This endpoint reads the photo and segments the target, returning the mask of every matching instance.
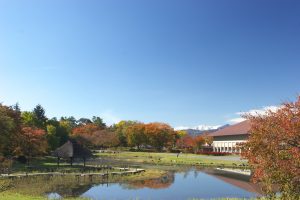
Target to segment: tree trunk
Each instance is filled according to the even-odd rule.
[[[57,165],[59,168],[60,161],[60,157],[57,157]]]

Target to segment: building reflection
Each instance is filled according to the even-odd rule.
[[[229,172],[224,171],[216,169],[204,169],[203,172],[212,176],[220,180],[229,184],[237,187],[249,192],[258,194],[262,195],[263,193],[260,185],[259,184],[255,184],[250,182],[251,177],[248,175],[241,174]]]

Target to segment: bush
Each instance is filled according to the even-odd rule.
[[[225,152],[210,152],[200,151],[202,152],[197,152],[197,154],[205,155],[220,156],[224,156],[231,155],[231,153]]]
[[[5,157],[0,157],[0,173],[9,173],[11,169],[12,165],[12,160],[4,158]]]

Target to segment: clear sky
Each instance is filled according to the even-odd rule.
[[[22,110],[31,110],[38,102],[44,107],[49,117],[61,116],[90,117],[94,115],[101,116],[109,123],[123,119],[139,120],[144,122],[161,121],[176,126],[195,126],[201,124],[217,125],[226,123],[237,116],[237,112],[277,105],[286,100],[294,100],[300,91],[300,1],[280,0],[219,1],[215,0],[125,0],[109,0],[105,1],[95,0],[82,1],[74,0],[29,0],[25,1],[7,0],[0,0],[0,102],[9,105],[19,102]]]

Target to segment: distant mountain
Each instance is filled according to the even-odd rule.
[[[229,126],[230,126],[230,124],[226,124],[222,126],[217,129],[218,130],[225,128]]]
[[[182,127],[177,128],[177,130],[183,130],[185,131],[190,135],[194,136],[206,133],[210,133],[224,128],[229,126],[229,124],[225,124],[227,125],[219,126],[212,126],[200,125],[194,128],[190,128]]]

